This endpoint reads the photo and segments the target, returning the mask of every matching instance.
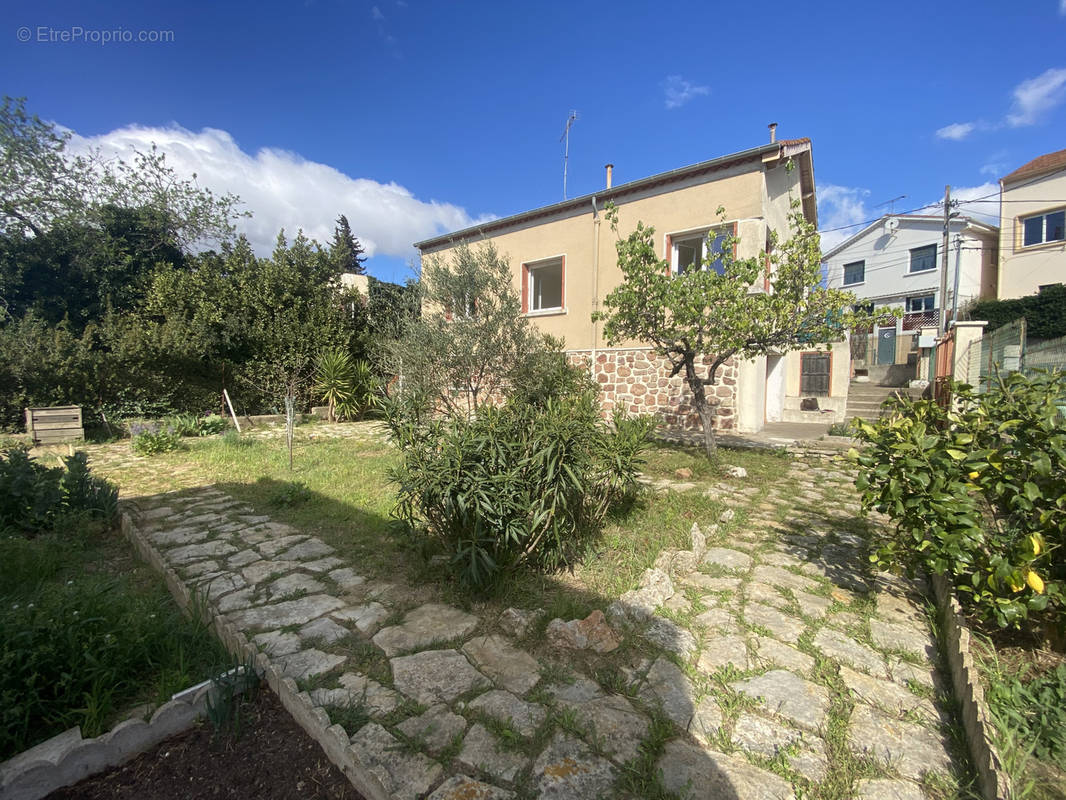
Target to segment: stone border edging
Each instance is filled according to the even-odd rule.
[[[970,631],[965,622],[960,605],[949,581],[943,575],[932,575],[932,581],[944,646],[955,694],[960,703],[963,726],[970,753],[976,768],[980,792],[984,800],[1008,800],[1011,796],[1009,780],[990,732],[991,727],[982,686],[970,650]]]
[[[148,721],[136,717],[122,721],[110,731],[91,739],[82,739],[80,728],[74,727],[14,756],[0,765],[0,795],[6,800],[38,800],[59,788],[72,785],[90,776],[119,765],[157,745],[167,738],[186,730],[207,713],[209,701],[213,688],[209,679],[174,695],[156,710]]]
[[[331,724],[327,713],[313,704],[308,693],[301,692],[293,678],[283,678],[266,654],[258,650],[241,631],[192,593],[173,569],[167,566],[160,553],[138,530],[128,512],[121,514],[121,530],[141,557],[162,575],[169,591],[181,609],[190,614],[198,614],[213,629],[225,648],[238,659],[253,658],[257,669],[297,724],[318,743],[329,760],[342,771],[356,789],[369,800],[394,800],[374,775],[356,760],[350,750],[349,737],[342,726]]]

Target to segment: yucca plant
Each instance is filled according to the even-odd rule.
[[[375,404],[379,383],[368,362],[364,360],[356,360],[352,366],[352,377],[349,386],[349,398],[337,404],[336,412],[341,419],[355,419],[360,417],[371,407]]]
[[[328,417],[330,422],[337,421],[337,405],[350,401],[353,376],[353,366],[349,354],[338,348],[332,348],[322,351],[317,360],[314,390],[320,398],[328,404]]]

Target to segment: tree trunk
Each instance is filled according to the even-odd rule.
[[[714,432],[714,422],[715,414],[707,399],[702,378],[698,375],[694,362],[694,356],[685,356],[685,367],[686,381],[692,394],[693,404],[700,418],[703,431],[704,447],[707,458],[711,461],[717,460],[717,444]]]

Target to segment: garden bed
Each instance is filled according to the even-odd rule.
[[[77,724],[86,738],[96,736],[124,718],[140,714],[169,699],[172,694],[209,676],[228,661],[225,652],[205,627],[182,616],[170,598],[161,580],[148,566],[138,561],[118,531],[101,522],[71,515],[59,521],[51,531],[37,535],[9,529],[0,534],[0,761]]]
[[[281,800],[297,797],[307,800],[357,800],[361,798],[341,772],[325,757],[320,746],[297,725],[271,692],[262,689],[255,698],[240,706],[240,735],[219,735],[205,722],[168,740],[126,764],[50,794],[50,800],[110,800],[150,798],[154,800],[191,800],[195,798]]]

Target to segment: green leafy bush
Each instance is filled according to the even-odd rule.
[[[601,419],[593,394],[548,398],[540,405],[512,402],[500,408],[483,405],[475,419],[449,418],[420,423],[416,416],[394,406],[387,409],[390,427],[402,451],[402,461],[389,475],[399,486],[396,515],[407,528],[441,543],[463,583],[483,591],[504,575],[522,566],[551,571],[579,557],[591,537],[598,531],[610,509],[635,491],[637,468],[653,423],[647,418],[625,419],[620,413],[614,417],[614,429]]]
[[[109,524],[117,513],[117,488],[103,479],[91,475],[85,453],[79,452],[63,459],[63,467],[47,467],[29,456],[24,448],[14,448],[0,453],[0,529],[14,529],[31,535],[55,529],[74,516],[83,516]]]
[[[198,435],[198,420],[196,416],[191,414],[176,414],[165,419],[162,427],[175,435],[179,437],[189,437]]]
[[[149,597],[129,592],[124,581],[84,575],[64,584],[52,584],[14,598],[0,587],[0,761],[39,741],[74,725],[81,725],[83,736],[99,736],[121,708],[139,700],[161,700],[190,681],[189,665],[218,662],[219,649],[202,625],[183,618],[163,590]],[[143,697],[146,674],[158,673],[161,665],[185,665],[172,675],[158,674],[156,680],[160,697]]]
[[[309,500],[313,496],[311,490],[302,481],[292,481],[290,482],[285,482],[274,491],[271,496],[269,502],[273,505],[279,507],[292,507],[303,503]]]
[[[851,453],[862,469],[857,481],[865,507],[887,513],[896,524],[896,531],[879,539],[875,558],[883,568],[923,569],[951,577],[964,603],[982,617],[1003,626],[1018,626],[1033,613],[1053,622],[1062,604],[1062,589],[1066,574],[1066,430],[1058,405],[1066,395],[1066,377],[1061,373],[1040,373],[1029,378],[1017,373],[996,381],[987,393],[977,394],[968,385],[953,385],[954,406],[945,410],[931,400],[899,399],[893,412],[874,423],[857,420],[856,435],[870,447]]]
[[[1053,284],[1042,288],[1037,294],[1009,300],[987,300],[976,303],[970,311],[970,319],[986,320],[989,322],[988,333],[996,329],[1023,317],[1027,320],[1027,335],[1041,339],[1055,338],[1066,335],[1066,286],[1059,284]]]
[[[197,435],[203,437],[220,433],[226,430],[230,424],[223,416],[212,414],[197,420]]]
[[[145,456],[150,456],[183,448],[180,436],[166,429],[155,431],[146,430],[136,434],[132,437],[131,446],[134,453]]]

